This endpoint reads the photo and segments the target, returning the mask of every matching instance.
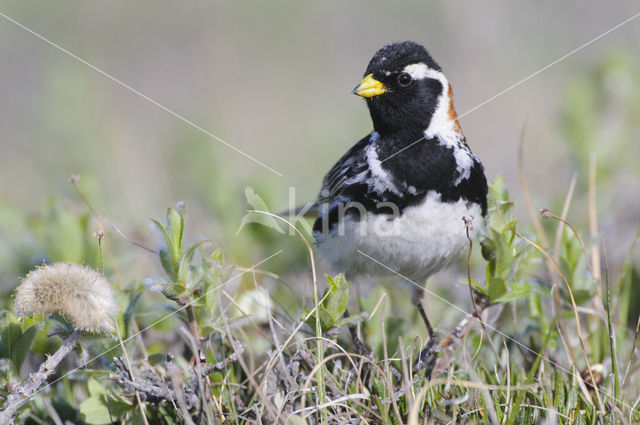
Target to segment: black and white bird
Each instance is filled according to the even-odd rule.
[[[361,83],[352,92],[365,98],[373,123],[373,131],[348,150],[324,177],[321,193],[316,203],[318,214],[313,230],[318,249],[335,272],[343,272],[349,280],[364,275],[397,275],[423,285],[427,278],[460,257],[469,246],[464,218],[473,222],[472,238],[482,227],[487,208],[487,183],[482,164],[470,150],[460,127],[454,106],[451,86],[441,69],[424,47],[414,42],[407,41],[387,45],[379,50],[370,61]],[[422,306],[423,288],[412,285],[412,300],[419,310],[431,335],[433,331]]]

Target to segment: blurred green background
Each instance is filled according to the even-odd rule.
[[[160,242],[149,225],[149,218],[162,218],[167,207],[186,201],[189,239],[207,238],[226,251],[232,262],[247,266],[286,246],[295,247],[276,259],[274,270],[306,268],[306,253],[300,243],[255,225],[235,235],[247,206],[243,188],[251,185],[273,211],[287,208],[289,188],[295,187],[298,204],[316,197],[322,177],[336,159],[372,128],[364,102],[351,94],[373,53],[387,42],[409,39],[423,43],[442,66],[453,85],[458,113],[462,114],[640,11],[637,1],[437,2],[322,1],[230,2],[80,1],[58,2],[2,0],[0,8],[0,73],[0,276],[4,289],[16,286],[15,278],[62,246],[57,259],[74,259],[84,254],[68,252],[68,246],[96,246],[89,236],[97,225],[89,220],[83,228],[68,218],[89,213],[66,178],[75,173],[81,176],[80,185],[98,211],[133,239],[154,247]],[[490,179],[504,173],[514,199],[522,207],[516,156],[520,134],[525,125],[525,169],[536,206],[559,209],[573,174],[579,173],[575,209],[585,218],[588,159],[593,152],[598,159],[598,199],[603,238],[610,243],[610,256],[624,256],[638,225],[640,214],[640,81],[640,19],[633,21],[462,118],[461,123],[472,149],[483,161]],[[8,16],[136,90],[278,171],[278,176],[9,21]],[[120,240],[119,258],[142,267],[151,264],[160,272],[155,257]],[[51,220],[60,234],[47,234]]]

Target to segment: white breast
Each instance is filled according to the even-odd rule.
[[[473,217],[474,230],[470,234],[474,239],[478,229],[483,223],[480,206],[460,200],[456,202],[442,202],[439,195],[430,190],[421,204],[406,208],[401,216],[390,220],[389,216],[367,213],[362,220],[349,216],[337,225],[328,236],[317,234],[316,238],[320,252],[325,257],[335,273],[344,272],[349,279],[362,275],[392,275],[391,271],[377,264],[363,254],[371,257],[393,270],[413,280],[421,282],[459,257],[468,247],[465,224],[461,217]]]

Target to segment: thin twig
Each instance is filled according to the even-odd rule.
[[[473,315],[478,318],[483,330],[487,337],[487,340],[491,349],[495,356],[498,362],[500,359],[499,355],[487,331],[484,321],[480,317],[481,312],[478,308],[474,296],[471,279],[471,259],[473,247],[473,242],[470,236],[470,231],[473,230],[473,217],[462,216],[465,226],[466,236],[469,242],[469,246],[467,258],[467,277],[470,296],[474,311]]]
[[[629,359],[621,385],[624,386],[625,381],[629,372],[630,367],[632,362],[638,339],[638,337],[640,333],[640,314],[638,317],[632,348],[629,357]]]
[[[100,257],[100,266],[103,277],[105,273],[104,268],[104,262],[102,246],[102,241],[104,237],[104,231],[101,227],[101,224],[99,220],[98,223],[100,227],[97,231],[93,233],[93,236],[97,238]]]
[[[133,379],[130,370],[120,358],[116,357],[113,362],[116,368],[116,373],[110,375],[109,378],[124,387],[134,391],[138,391],[143,400],[155,402],[164,401],[174,402],[178,400],[178,396],[175,392],[175,386],[171,386],[164,382],[161,376],[155,372],[148,374],[143,378]],[[215,371],[222,370],[238,362],[245,348],[242,344],[233,342],[233,352],[225,359],[214,364],[207,364],[202,367],[200,371],[200,377],[203,378]],[[189,409],[197,407],[198,401],[197,397],[195,393],[198,387],[198,377],[194,375],[184,387],[184,391],[185,401]],[[167,371],[170,367],[180,367],[173,364],[169,358],[167,367]]]
[[[117,332],[118,339],[128,370],[130,376],[132,381],[135,381],[135,377],[127,351],[123,341],[119,325],[117,319],[114,318],[113,323],[114,321],[115,328]],[[138,391],[136,389],[135,393],[136,401],[140,410],[141,415],[143,419],[144,425],[149,425],[148,421],[146,417],[146,411],[145,406],[142,402]]]
[[[473,246],[473,242],[470,236],[470,231],[473,230],[473,217],[462,216],[462,219],[465,225],[466,236],[469,242],[469,245],[467,259],[467,277],[470,297],[474,312],[474,314],[479,314],[475,301],[473,294],[473,287],[471,277],[471,259]]]
[[[171,384],[173,387],[173,393],[183,419],[187,425],[195,425],[187,406],[186,399],[186,394],[184,386],[184,373],[181,367],[173,363],[168,365],[166,374],[169,379]],[[205,398],[203,394],[203,399]]]
[[[26,381],[20,384],[8,395],[5,409],[0,415],[0,425],[5,425],[11,423],[18,409],[30,400],[32,395],[37,391],[40,386],[48,377],[54,373],[56,368],[61,361],[75,348],[83,333],[81,330],[75,330],[69,337],[65,339],[59,349],[44,362],[40,366],[37,372],[33,373]]]

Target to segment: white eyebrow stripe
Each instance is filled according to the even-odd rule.
[[[430,78],[439,79],[439,76],[443,74],[438,71],[429,68],[425,63],[421,62],[408,65],[404,67],[403,71],[411,76],[415,80],[421,80],[426,78]]]

